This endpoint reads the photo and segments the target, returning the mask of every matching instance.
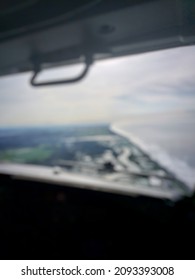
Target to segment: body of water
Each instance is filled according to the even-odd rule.
[[[127,120],[112,124],[111,129],[116,132],[128,138],[138,145],[154,159],[168,169],[176,174],[176,176],[186,182],[191,188],[195,188],[195,112],[189,111],[191,112],[179,112],[175,113],[159,114],[140,116],[133,117]]]

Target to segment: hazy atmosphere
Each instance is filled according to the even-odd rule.
[[[195,59],[195,47],[184,47],[179,48],[126,57],[107,60],[98,62],[93,65],[89,74],[83,81],[72,85],[37,88],[32,88],[29,83],[31,73],[19,75],[2,77],[0,80],[0,126],[40,125],[55,124],[61,124],[87,122],[112,122],[125,118],[134,114],[153,113],[189,110],[195,109],[195,96],[194,92],[195,84],[195,75],[194,71]],[[44,72],[39,79],[53,79],[75,75],[80,69],[80,67],[63,67]]]
[[[29,83],[31,73],[0,78],[0,108],[1,146],[4,150],[0,156],[0,160],[9,160],[28,163],[56,164],[56,158],[59,165],[59,159],[65,154],[65,159],[77,160],[82,162],[87,161],[92,157],[94,162],[97,151],[103,152],[96,160],[102,162],[115,158],[113,153],[108,155],[101,143],[107,134],[108,139],[115,139],[112,133],[113,129],[118,134],[124,136],[147,152],[154,159],[167,168],[192,187],[194,187],[195,177],[195,120],[195,73],[194,69],[195,61],[195,47],[184,47],[132,56],[112,59],[98,62],[93,65],[89,74],[83,81],[71,85],[37,88],[32,88]],[[56,79],[73,76],[82,69],[78,66],[55,69],[46,71],[41,75],[40,80]],[[64,151],[64,137],[87,137],[92,134],[95,139],[90,145],[88,137],[85,141],[85,147],[82,141],[72,148],[75,152],[70,155],[71,150],[69,146]],[[81,130],[77,127],[72,126],[73,131],[66,128],[54,129],[52,133],[44,127],[52,125],[81,124],[92,124],[92,126]],[[4,127],[28,127],[41,125],[44,129],[25,132],[21,130],[16,131],[3,130]],[[132,171],[143,170],[136,164],[125,160],[125,164]],[[119,161],[132,153],[130,148],[123,150],[119,157]],[[106,145],[106,149],[111,149],[113,140],[109,140]],[[100,124],[106,123],[108,127],[100,126],[94,126],[95,123]],[[49,150],[47,145],[55,145]],[[34,149],[33,143],[39,146]],[[104,135],[101,141],[98,137]],[[12,146],[18,149],[12,150]],[[116,139],[116,150],[118,144]]]

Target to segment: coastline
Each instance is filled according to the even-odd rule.
[[[175,175],[178,179],[182,181],[188,186],[190,191],[191,191],[195,190],[195,170],[191,167],[185,162],[180,160],[181,159],[171,157],[169,154],[160,147],[156,145],[147,145],[147,143],[145,143],[135,135],[134,134],[124,130],[122,127],[124,124],[124,122],[119,122],[117,123],[111,123],[109,127],[112,132],[117,134],[125,138],[129,141],[131,142],[138,147],[145,153],[153,160],[157,162],[163,168],[169,171]]]

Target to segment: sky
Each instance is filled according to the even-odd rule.
[[[0,78],[0,126],[40,125],[103,122],[113,122],[134,115],[171,112],[180,111],[190,111],[195,109],[195,47],[191,46],[159,51],[143,54],[105,60],[94,63],[87,77],[80,82],[70,85],[36,88],[34,88],[28,83],[32,73],[13,75]],[[47,70],[40,76],[40,80],[70,77],[81,70],[81,66],[72,66],[70,67],[61,67],[57,69]]]

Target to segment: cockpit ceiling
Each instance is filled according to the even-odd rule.
[[[12,0],[8,1],[2,1],[0,5],[0,75],[4,75],[34,70],[34,60],[38,61],[45,68],[55,66],[59,64],[66,64],[75,63],[83,61],[83,57],[92,56],[94,60],[131,54],[139,53],[173,47],[191,45],[195,43],[195,1],[191,0],[141,0],[105,1],[101,0],[93,1],[81,1],[75,0],[71,1],[31,0],[27,1],[21,0]]]

